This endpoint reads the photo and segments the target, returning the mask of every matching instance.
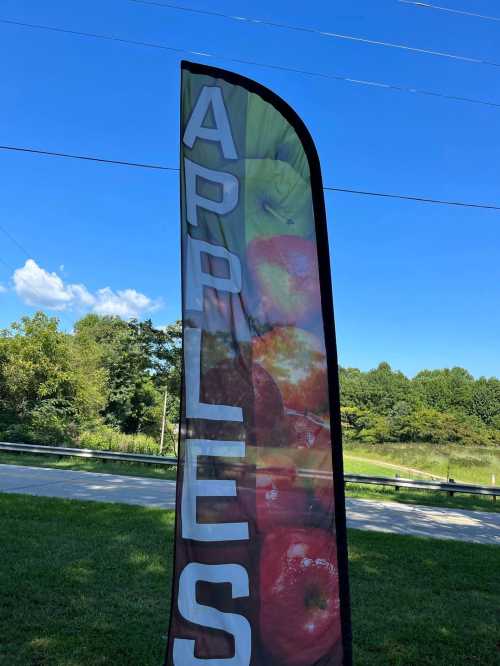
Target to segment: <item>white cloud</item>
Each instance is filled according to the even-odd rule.
[[[142,313],[157,310],[160,304],[133,289],[120,290],[115,292],[108,287],[98,290],[93,310],[97,314],[117,315],[124,319],[135,318],[139,318]]]
[[[0,294],[3,293],[7,292],[7,288],[3,285],[0,282]]]
[[[65,285],[62,279],[55,273],[50,273],[38,266],[34,260],[29,259],[22,268],[17,269],[12,276],[16,293],[26,304],[37,307],[41,306],[58,311],[65,310],[72,306],[89,305],[93,302],[93,298],[83,285]]]
[[[50,273],[42,268],[33,260],[29,259],[22,268],[17,269],[13,275],[14,288],[18,296],[27,304],[34,307],[44,307],[57,311],[61,311],[73,309],[84,310],[89,310],[102,315],[114,315],[127,319],[134,317],[139,318],[145,313],[154,311],[160,306],[160,302],[156,301],[133,289],[129,289],[114,291],[108,287],[100,289],[93,295],[83,284],[65,284],[61,277],[54,272]]]

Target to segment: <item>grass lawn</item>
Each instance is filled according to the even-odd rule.
[[[92,666],[119,664],[126,666],[161,666],[166,641],[172,553],[173,516],[171,512],[119,505],[89,503],[14,495],[0,495],[0,664],[7,666]],[[471,666],[492,666],[499,661],[498,635],[500,588],[497,547],[353,531],[349,532],[355,662],[355,666]]]
[[[360,460],[348,454],[344,456],[344,471],[347,473],[368,475],[369,476],[380,476],[393,477],[398,474],[401,477],[427,480],[431,480],[431,477],[415,473],[411,474],[402,468],[395,468],[394,466],[377,461],[373,462],[367,458]]]
[[[2,495],[0,502],[0,665],[5,666],[97,666],[104,664],[117,664],[134,666],[161,665],[169,610],[169,580],[172,555],[174,513],[112,504],[87,503],[75,501]]]

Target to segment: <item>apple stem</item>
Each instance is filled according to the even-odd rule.
[[[268,204],[264,202],[263,207],[268,213],[269,213],[282,222],[288,225],[294,224],[294,221],[291,219],[287,219],[285,218],[272,207]]]

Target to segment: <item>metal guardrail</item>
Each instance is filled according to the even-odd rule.
[[[111,460],[121,462],[132,462],[161,465],[177,465],[177,458],[154,455],[105,451],[77,448],[72,448],[53,446],[22,444],[16,444],[4,442],[0,442],[0,451],[52,455],[62,457],[77,457],[90,459]]]
[[[132,462],[168,466],[177,465],[177,458],[156,455],[138,454],[52,446],[8,443],[0,441],[0,451],[52,455],[60,457],[77,457],[90,459],[109,460],[121,462]],[[424,481],[420,480],[351,474],[344,474],[344,483],[356,483],[394,487],[397,491],[401,488],[445,492],[449,494],[460,493],[491,496],[495,499],[500,495],[500,486],[487,486],[449,482]]]
[[[457,483],[451,481],[445,482],[428,481],[409,479],[359,475],[351,474],[344,474],[345,482],[389,486],[393,487],[397,490],[404,488],[433,491],[446,492],[452,495],[455,493],[462,493],[478,495],[485,495],[495,497],[500,495],[500,487]]]

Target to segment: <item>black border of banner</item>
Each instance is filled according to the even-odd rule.
[[[182,152],[183,130],[181,113],[179,121],[179,209],[181,217],[180,249],[181,253],[180,267],[181,271],[181,303],[182,313],[181,324],[182,338],[181,361],[181,377],[177,457],[176,484],[176,506],[174,520],[174,535],[171,582],[170,589],[171,589],[170,608],[164,666],[168,666],[170,653],[173,648],[171,639],[174,611],[174,605],[178,591],[178,581],[176,577],[177,567],[177,537],[180,520],[179,516],[182,498],[181,492],[183,480],[183,473],[181,476],[181,465],[179,459],[181,452],[181,443],[183,436],[183,427],[185,423],[184,408],[185,379],[184,356],[185,347],[184,338],[185,287],[184,270],[184,242],[182,224],[182,214],[183,204],[182,189],[183,173]],[[185,61],[181,61],[181,105],[182,103],[182,69]]]
[[[234,72],[203,64],[181,60],[181,86],[183,70],[223,80],[258,95],[277,110],[295,130],[305,150],[310,170],[317,248],[324,332],[327,361],[330,409],[330,424],[332,436],[332,453],[334,488],[335,520],[339,577],[341,617],[344,666],[352,666],[352,639],[347,540],[340,404],[338,364],[328,234],[322,177],[319,157],[311,134],[298,114],[280,97],[269,89],[253,80]],[[172,591],[166,663],[170,652],[170,638],[175,599],[176,545],[174,541],[174,553],[172,575]],[[176,511],[175,537],[177,538],[177,513]],[[179,486],[180,466],[177,471],[177,481]],[[179,442],[181,435],[181,428],[179,428]],[[182,143],[182,126],[180,139]],[[180,492],[178,487],[177,498]],[[184,294],[182,297],[184,307]]]

